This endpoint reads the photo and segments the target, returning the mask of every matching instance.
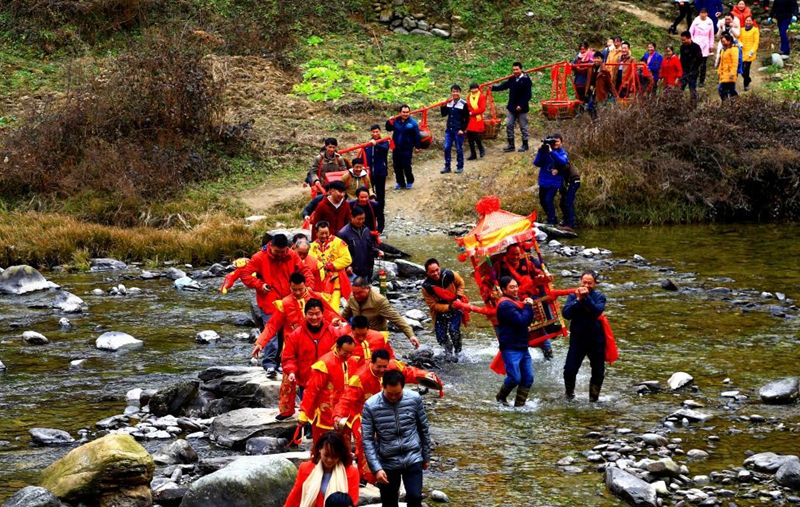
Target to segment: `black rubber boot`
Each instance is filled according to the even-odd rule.
[[[594,384],[590,384],[589,399],[590,402],[597,402],[599,399],[600,392],[601,390],[601,386],[599,385]]]
[[[475,142],[474,140],[470,138],[469,140],[469,144],[470,156],[466,159],[469,160],[476,160],[477,158],[476,152],[475,149]]]
[[[504,405],[508,405],[508,401],[507,399],[508,395],[512,393],[512,388],[508,388],[504,383],[500,390],[496,396],[496,400]]]
[[[514,404],[515,407],[519,407],[524,406],[529,396],[530,388],[524,388],[520,386],[517,390],[517,393]]]
[[[514,138],[508,138],[508,144],[503,150],[504,153],[507,153],[515,151],[515,143]]]
[[[522,144],[518,150],[516,151],[520,152],[523,152],[528,151],[529,148],[528,141],[523,139]]]
[[[565,400],[573,400],[575,396],[574,392],[576,384],[576,376],[565,373],[564,372],[565,395]]]

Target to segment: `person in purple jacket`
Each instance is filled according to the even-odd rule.
[[[557,133],[543,139],[532,165],[539,167],[538,181],[540,205],[544,208],[547,218],[547,224],[555,227],[558,223],[558,218],[556,213],[555,198],[562,185],[563,177],[560,170],[568,163],[568,156],[562,145],[562,136]]]

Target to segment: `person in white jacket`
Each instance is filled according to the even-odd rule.
[[[698,17],[694,19],[689,31],[693,42],[697,43],[702,52],[703,60],[699,68],[698,85],[703,88],[706,74],[706,65],[707,59],[711,52],[714,45],[714,21],[708,15],[708,11],[702,7]]]
[[[719,41],[718,40],[715,59],[715,68],[718,67],[720,55],[723,49],[722,40],[722,36],[727,33],[731,35],[734,39],[734,43],[738,45],[738,40],[740,36],[741,27],[738,18],[729,13],[718,21],[717,25],[718,29],[717,33]]]

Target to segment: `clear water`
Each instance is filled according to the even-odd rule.
[[[762,308],[750,311],[701,290],[722,286],[743,292],[729,298],[760,302],[761,291],[785,293],[789,298],[800,298],[798,226],[725,225],[610,229],[582,232],[582,238],[564,243],[603,247],[614,252],[604,260],[567,259],[543,250],[559,287],[575,286],[576,280],[560,278],[560,270],[597,269],[605,279],[600,289],[608,296],[607,312],[620,348],[621,360],[609,367],[600,405],[587,403],[588,363],[578,377],[578,402],[567,405],[561,400],[565,341],[555,342],[556,359],[548,363],[534,350],[535,384],[527,406],[520,410],[499,407],[492,401],[502,379],[487,368],[496,350],[488,323],[479,315],[465,331],[465,360],[440,372],[447,385],[444,399],[430,399],[429,412],[439,465],[426,478],[426,488],[444,489],[457,506],[622,505],[605,491],[600,474],[579,454],[597,443],[582,436],[595,429],[631,428],[635,433],[653,429],[687,397],[703,402],[716,417],[704,426],[676,429],[672,435],[684,439],[683,449],[700,448],[712,453],[709,461],[689,464],[693,475],[741,465],[745,451],[800,452],[796,434],[743,424],[737,416],[755,414],[800,422],[800,407],[766,407],[758,401],[757,388],[773,379],[795,375],[800,354],[800,324],[795,320],[777,318]],[[0,299],[0,358],[9,369],[0,376],[0,441],[0,495],[0,501],[22,486],[37,483],[39,471],[67,450],[30,448],[28,430],[41,425],[75,432],[124,409],[124,393],[135,387],[157,388],[191,376],[213,364],[244,364],[252,346],[233,335],[248,331],[233,324],[234,316],[248,310],[250,292],[240,287],[223,297],[217,291],[221,278],[203,282],[207,289],[197,293],[177,292],[169,281],[124,280],[121,274],[51,274],[46,276],[86,300],[90,312],[70,318],[76,329],[62,332],[53,310],[28,307],[53,296]],[[470,280],[470,270],[459,262],[452,237],[391,237],[390,243],[414,253],[417,263],[432,255]],[[631,393],[633,384],[647,379],[665,382],[675,370],[693,374],[700,393],[660,394],[642,397]],[[121,354],[104,353],[93,348],[98,326],[129,333],[145,342],[144,348]],[[93,288],[107,289],[119,283],[144,289],[142,295],[121,297],[88,295]],[[42,347],[23,345],[20,334],[28,328],[43,333],[52,343]],[[568,476],[555,463],[564,456],[575,456],[584,473]],[[224,339],[214,345],[197,345],[193,335],[204,329],[216,330]],[[735,389],[751,398],[731,409],[719,393]],[[679,293],[662,291],[659,283],[669,275],[685,289]],[[69,360],[87,358],[82,370],[68,370]],[[651,263],[644,267],[630,261],[637,253]],[[436,342],[430,332],[420,333],[424,342]],[[472,300],[478,299],[474,284],[469,281]],[[27,322],[21,329],[11,329],[10,324]],[[407,343],[397,339],[401,353]],[[744,432],[730,435],[731,427]]]

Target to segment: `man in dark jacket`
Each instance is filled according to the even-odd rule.
[[[513,152],[515,149],[515,139],[514,128],[515,122],[519,121],[522,140],[522,145],[518,151],[524,151],[528,150],[528,121],[527,114],[529,110],[529,105],[532,95],[532,83],[529,77],[524,73],[520,62],[514,62],[512,65],[512,77],[503,83],[492,86],[491,90],[496,91],[509,90],[509,97],[507,105],[507,130],[508,146],[503,149],[504,152]]]
[[[364,225],[365,221],[365,210],[358,205],[351,207],[351,214],[350,223],[343,227],[336,235],[346,243],[352,259],[352,263],[347,269],[347,273],[350,277],[359,276],[371,280],[375,256],[382,257],[384,253],[377,248],[374,237],[368,227]]]
[[[506,377],[503,385],[496,396],[497,401],[507,405],[507,396],[517,387],[517,393],[514,406],[525,406],[534,378],[531,355],[528,349],[529,333],[528,329],[534,318],[533,299],[527,298],[520,302],[518,297],[519,285],[511,276],[504,276],[498,281],[503,294],[497,306],[498,334],[499,347],[506,371]]]
[[[788,29],[794,18],[798,17],[798,4],[797,0],[775,0],[772,7],[771,14],[778,26],[781,41],[780,50],[780,55],[790,55],[790,43],[788,35]]]
[[[704,60],[701,48],[697,43],[693,42],[689,31],[685,31],[681,33],[680,59],[681,66],[683,70],[683,76],[681,79],[681,90],[683,91],[689,86],[693,104],[697,102],[697,83],[700,67]]]
[[[451,94],[452,100],[447,103],[440,108],[442,116],[447,118],[444,140],[444,167],[441,171],[442,174],[451,172],[451,153],[453,145],[455,143],[457,158],[457,167],[455,172],[459,173],[463,172],[464,163],[463,144],[466,130],[469,123],[469,109],[465,100],[461,99],[461,89],[459,85],[455,84],[451,88]]]
[[[386,122],[386,130],[393,133],[392,139],[394,144],[393,155],[393,165],[397,183],[395,189],[411,189],[414,182],[412,167],[412,155],[418,153],[421,146],[421,137],[418,123],[410,115],[411,108],[407,105],[403,105],[397,118],[391,119]]]
[[[569,295],[562,312],[564,318],[571,320],[569,349],[564,368],[565,394],[567,399],[573,399],[577,374],[584,359],[588,354],[591,367],[591,374],[589,398],[592,403],[598,401],[604,377],[605,361],[605,334],[602,324],[598,319],[605,309],[606,297],[601,293],[595,290],[597,274],[592,271],[587,271],[582,274],[580,286],[574,294]]]
[[[555,198],[563,182],[563,176],[561,172],[568,162],[568,156],[562,145],[562,136],[556,133],[546,139],[538,150],[532,165],[539,167],[538,182],[540,203],[547,216],[547,225],[556,226],[558,221],[555,204]]]
[[[369,399],[364,406],[362,414],[362,434],[364,453],[371,471],[374,475],[381,494],[381,503],[383,507],[397,507],[400,482],[402,478],[406,490],[406,500],[408,507],[421,507],[423,470],[429,467],[431,449],[428,422],[421,396],[413,391],[404,392],[405,378],[399,370],[386,371],[383,377],[383,390]]]
[[[370,145],[364,148],[364,154],[363,159],[370,172],[370,177],[375,194],[379,203],[385,204],[385,186],[388,173],[388,154],[390,147],[390,141],[377,142],[382,138],[382,132],[379,125],[371,125],[370,131],[371,135]]]

